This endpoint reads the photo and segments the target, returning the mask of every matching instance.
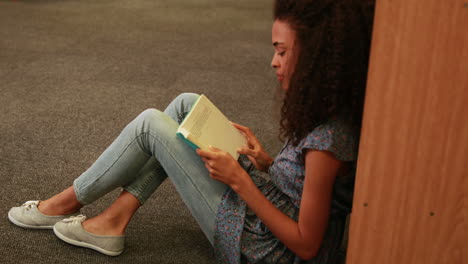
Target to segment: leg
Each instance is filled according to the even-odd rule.
[[[95,217],[85,221],[82,224],[85,230],[94,234],[101,235],[124,235],[125,230],[131,219],[134,214],[140,206],[140,203],[138,199],[127,191],[123,191],[113,204],[100,214]]]
[[[161,168],[161,163],[156,154],[160,151],[164,151],[164,148],[157,146],[154,150],[147,147],[148,139],[152,137],[150,131],[155,125],[162,131],[168,132],[172,138],[176,138],[175,131],[179,124],[190,110],[198,95],[186,93],[178,96],[166,109],[164,113],[154,109],[149,109],[145,111],[127,125],[118,137],[104,152],[90,168],[74,181],[74,188],[77,199],[82,204],[89,204],[117,187],[124,186],[129,192],[133,194],[143,203],[167,177],[166,171]],[[151,114],[158,113],[157,116]]]
[[[139,146],[146,151],[151,152],[159,162],[175,186],[184,201],[209,240],[213,242],[214,227],[218,206],[224,193],[228,187],[224,184],[210,178],[209,174],[200,158],[193,149],[192,149],[175,135],[179,123],[172,120],[165,122],[158,122],[158,120],[167,120],[167,115],[156,110],[149,110],[142,113],[142,118],[148,121],[142,123],[149,124],[145,128],[145,137],[141,141]]]
[[[141,189],[136,188],[131,191],[132,184],[138,171],[153,155],[170,178],[211,243],[212,242],[216,213],[222,195],[226,191],[227,186],[210,178],[206,168],[198,155],[175,135],[178,125],[188,111],[188,107],[184,110],[183,100],[179,100],[179,106],[173,102],[166,110],[171,116],[165,114],[154,109],[145,111],[141,114],[125,128],[121,134],[98,159],[93,166],[80,176],[74,183],[75,198],[82,204],[88,204],[110,191],[119,186],[126,186],[130,192],[135,193],[135,197],[141,196],[138,200],[143,201],[159,184]],[[194,102],[193,98],[187,101]]]
[[[163,181],[168,177],[160,165],[158,161],[151,157],[147,162],[143,168],[139,171],[131,185],[125,188],[137,198],[142,205],[146,200]],[[78,211],[83,206],[77,199],[73,185],[60,193],[44,201],[41,201],[38,206],[39,211],[44,214],[49,216],[70,214]]]
[[[46,215],[52,216],[57,215],[65,215],[73,213],[79,210],[83,206],[77,199],[73,187],[69,187],[60,193],[44,201],[41,201],[38,206],[38,210],[42,213]]]
[[[95,217],[88,219],[82,223],[83,226],[88,232],[99,235],[123,235],[132,217],[137,210],[167,177],[167,175],[158,162],[154,157],[151,157],[132,182],[123,188],[125,189],[114,203],[102,213]]]
[[[148,161],[144,168],[142,168],[136,178],[130,183],[123,188],[132,194],[143,204],[167,177],[167,173],[163,168],[158,160],[153,155]],[[198,99],[199,95],[192,93],[183,93],[173,100],[167,107],[163,113],[172,118],[177,124],[180,124],[191,109],[196,100]]]
[[[135,148],[139,148],[144,152],[153,154],[156,162],[151,165],[156,167],[153,173],[145,174],[148,177],[138,177],[132,182],[124,187],[125,189],[134,195],[141,203],[146,200],[160,183],[157,179],[162,178],[164,174],[169,176],[185,202],[211,243],[213,238],[214,224],[218,206],[225,191],[227,186],[210,178],[208,173],[203,163],[198,155],[175,135],[178,123],[182,121],[184,115],[178,117],[177,122],[169,117],[165,114],[153,109],[143,112],[135,121],[140,125],[136,125],[134,129],[139,131],[135,134],[142,135],[135,144]],[[84,222],[84,226],[90,227],[92,225],[96,227],[95,232],[102,234],[118,234],[117,232],[101,233],[110,231],[103,230],[102,226],[113,226],[106,223],[106,218],[100,216]],[[124,214],[126,210],[118,210],[118,207],[113,207],[117,210],[106,211],[115,215]],[[159,174],[161,177],[154,177]],[[170,109],[172,104],[167,108]],[[101,230],[97,230],[100,226]]]
[[[133,175],[132,173],[123,174],[119,174],[120,177],[107,177],[107,181],[100,181],[98,189],[94,193],[90,191],[90,198],[86,198],[79,201],[75,188],[73,186],[54,196],[47,200],[40,202],[38,208],[44,215],[62,215],[79,210],[84,204],[88,204],[109,192],[119,186],[126,182],[130,183],[124,188],[131,193],[143,204],[146,200],[167,177],[166,173],[162,168],[158,161],[151,157],[143,157],[148,159],[143,167],[139,172]],[[189,112],[194,102],[198,98],[197,94],[186,93],[180,95],[170,103],[164,112],[176,122],[181,123],[186,114]],[[92,182],[94,177],[99,176],[98,170],[105,170],[105,164],[108,159],[105,154],[113,151],[119,147],[116,147],[118,140],[125,136],[120,135],[115,141],[98,159],[93,165],[74,182],[74,185],[78,184],[81,188],[88,182]]]

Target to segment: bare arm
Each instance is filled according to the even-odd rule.
[[[315,256],[320,248],[327,225],[330,209],[332,191],[333,183],[342,163],[336,159],[331,153],[324,151],[319,151],[309,150],[305,156],[305,179],[298,222],[293,220],[279,210],[269,201],[265,197],[252,181],[250,177],[238,164],[234,159],[221,151],[213,148],[213,151],[208,151],[196,150],[203,159],[212,177],[231,186],[264,223],[276,237],[282,241],[286,246],[302,259],[309,259]]]

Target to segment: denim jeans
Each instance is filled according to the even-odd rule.
[[[84,205],[89,204],[116,188],[121,186],[137,198],[142,205],[168,176],[212,245],[217,209],[228,186],[211,178],[201,159],[192,148],[176,136],[176,130],[187,114],[198,97],[195,93],[183,93],[171,102],[164,112],[153,109],[145,110],[126,126],[121,133],[115,140],[101,155],[92,166],[76,179],[73,184],[78,201]]]

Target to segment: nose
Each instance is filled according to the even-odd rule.
[[[276,52],[273,56],[271,63],[271,67],[275,69],[279,67],[279,60],[277,58]]]

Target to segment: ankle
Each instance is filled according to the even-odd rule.
[[[47,200],[45,201],[40,201],[38,205],[37,204],[37,208],[42,214],[50,216],[60,215],[59,213],[58,215],[56,208],[55,209],[52,205],[51,207],[50,204]]]
[[[115,234],[124,234],[129,221],[129,219],[127,219],[121,215],[101,214],[102,218],[107,225],[107,229],[111,231]]]
[[[93,234],[100,235],[124,235],[125,233],[125,227],[122,227],[119,222],[115,222],[115,219],[108,219],[104,217],[98,217],[100,216],[87,220],[82,223],[83,228],[87,231]]]
[[[56,203],[53,201],[49,200],[44,201],[40,201],[37,207],[40,212],[46,215],[52,216],[55,215],[66,215],[74,213],[78,211],[82,206],[80,205],[70,204],[64,205],[60,203]]]

